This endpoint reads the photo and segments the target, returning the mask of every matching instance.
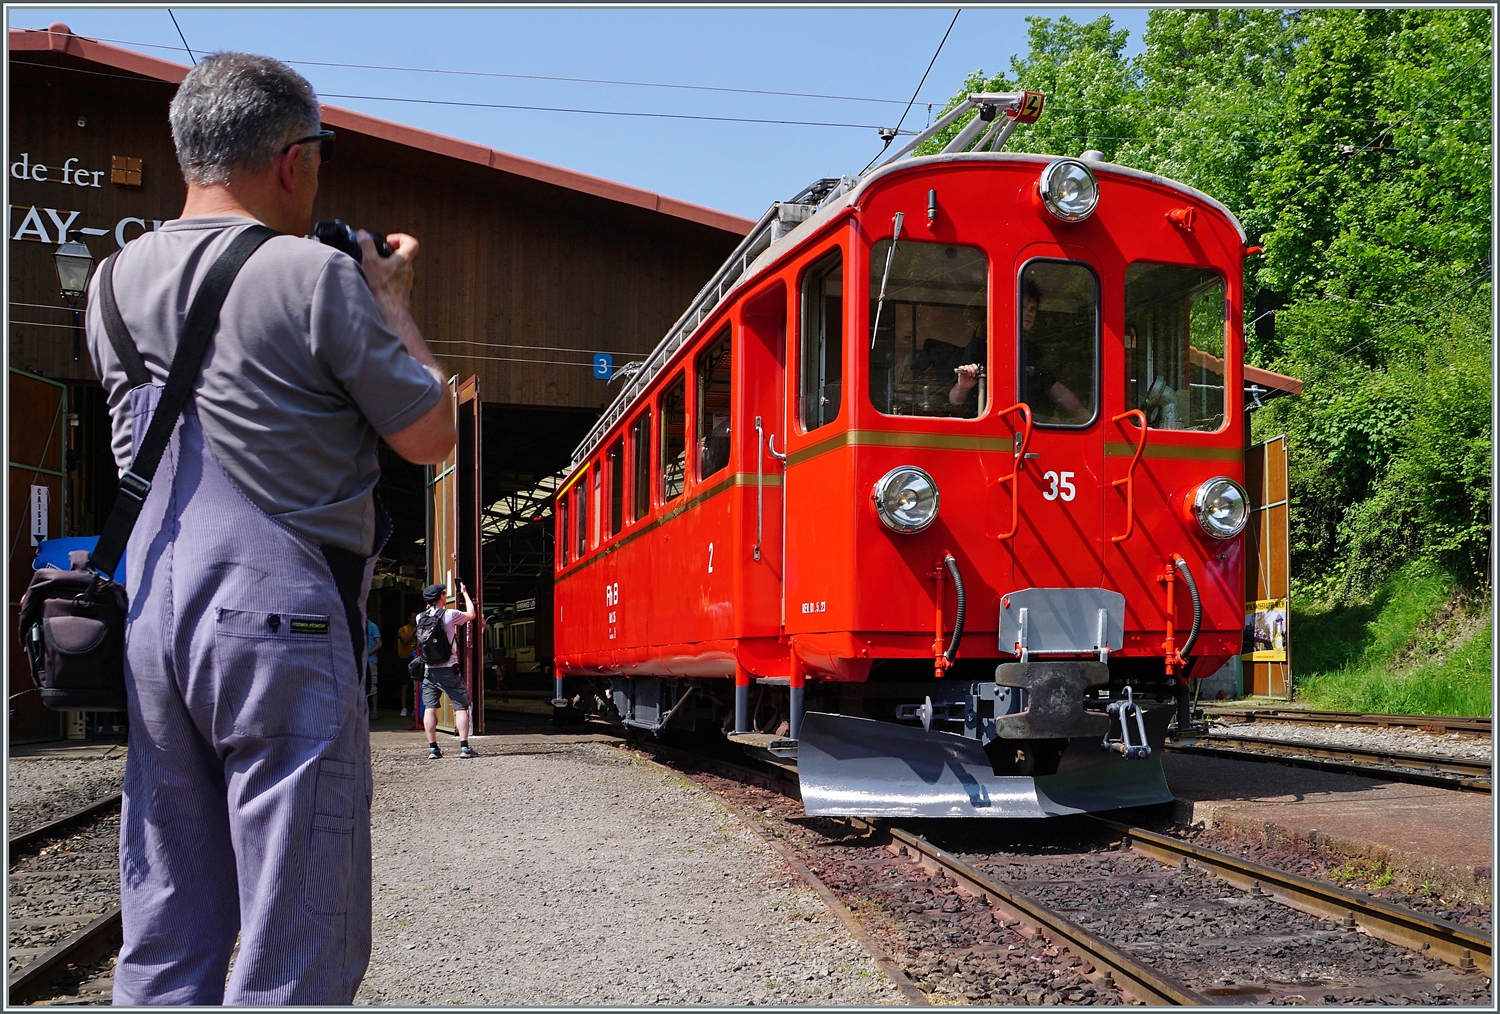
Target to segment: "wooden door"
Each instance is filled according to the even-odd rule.
[[[467,588],[480,617],[473,623],[460,628],[457,638],[460,674],[469,689],[472,704],[471,723],[473,734],[483,733],[483,659],[484,649],[480,526],[481,516],[481,408],[478,378],[472,375],[461,382],[454,376],[447,384],[458,424],[458,441],[446,461],[428,468],[427,564],[430,581],[448,586],[450,608],[462,608],[462,597],[457,591],[460,581]],[[444,695],[438,713],[438,727],[446,732],[457,733],[451,702]]]
[[[1245,532],[1245,579],[1246,621],[1242,660],[1245,666],[1247,687],[1252,695],[1290,700],[1292,695],[1289,594],[1289,534],[1288,459],[1285,435],[1248,448],[1246,455],[1246,487],[1252,513]]]
[[[27,656],[19,649],[19,601],[32,577],[34,502],[43,509],[47,539],[65,536],[62,526],[66,513],[65,452],[68,418],[67,389],[63,384],[13,369],[8,374],[9,428],[9,461],[8,474],[10,527],[6,534],[9,545],[8,601],[9,605],[9,659],[10,733],[12,743],[60,737],[60,715],[45,708],[34,690]]]

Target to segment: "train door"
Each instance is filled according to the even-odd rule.
[[[1011,550],[1013,587],[1101,587],[1103,580],[1103,547],[1108,544],[1103,497],[1119,494],[1105,481],[1105,440],[1119,441],[1118,425],[1104,416],[1101,385],[1102,339],[1101,285],[1099,272],[1080,252],[1049,244],[1036,244],[1023,249],[1014,273],[1016,318],[1010,328],[1016,339],[1008,351],[998,342],[994,355],[1011,355],[1016,368],[1016,399],[1030,407],[1033,423],[1026,456],[1016,487],[1020,499],[1019,522],[1014,536],[1006,541]]]
[[[751,452],[745,456],[747,479],[754,478],[752,543],[748,555],[747,608],[742,624],[746,636],[776,636],[785,622],[783,572],[784,534],[783,467],[788,426],[785,393],[787,287],[779,282],[766,291],[749,299],[742,312],[741,416],[744,421],[739,430]]]
[[[455,376],[447,383],[458,421],[458,442],[446,461],[428,468],[427,568],[431,581],[449,586],[449,607],[462,608],[462,597],[456,591],[460,580],[467,587],[481,618],[459,630],[458,649],[460,674],[470,690],[472,732],[483,733],[483,688],[482,667],[484,650],[480,527],[481,507],[480,403],[478,377],[471,376],[461,382]],[[444,696],[438,714],[438,725],[444,732],[457,733],[451,703]]]

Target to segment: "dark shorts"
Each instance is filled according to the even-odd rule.
[[[422,698],[424,708],[435,709],[439,708],[441,695],[447,693],[455,710],[468,710],[471,706],[469,694],[456,666],[428,667],[422,685]]]

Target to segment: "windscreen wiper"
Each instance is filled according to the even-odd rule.
[[[886,296],[886,288],[894,257],[904,221],[904,213],[897,212],[894,219],[894,231],[883,274],[878,298],[877,307],[871,332],[870,350],[874,350],[877,332],[883,306]]]

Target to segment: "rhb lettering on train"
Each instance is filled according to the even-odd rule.
[[[801,603],[801,613],[806,614],[825,613],[827,610],[827,601],[811,601]]]

